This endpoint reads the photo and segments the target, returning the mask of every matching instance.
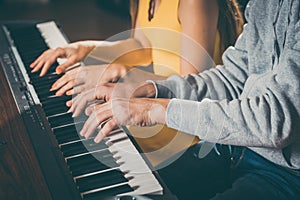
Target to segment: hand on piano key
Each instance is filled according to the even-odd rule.
[[[63,95],[65,93],[68,95],[72,95],[80,93],[95,87],[95,85],[98,85],[111,82],[116,82],[122,77],[126,75],[128,69],[124,65],[112,63],[113,64],[106,65],[108,64],[96,65],[84,66],[78,67],[66,72],[64,75],[53,84],[50,91],[57,90],[56,95],[59,96]]]
[[[89,110],[92,106],[95,101],[99,104],[99,100],[103,102],[108,102],[112,98],[123,98],[127,99],[137,97],[141,98],[144,97],[155,97],[155,89],[152,83],[145,83],[143,82],[141,86],[135,79],[133,82],[129,79],[131,81],[128,81],[117,83],[105,83],[97,86],[86,91],[82,92],[72,99],[66,102],[66,105],[71,108],[67,112],[73,112],[73,117],[78,117],[88,104],[90,104],[86,110],[86,114],[90,113]]]
[[[53,49],[49,49],[43,52],[35,61],[30,64],[31,69],[32,67],[32,72],[36,72],[40,70],[41,70],[40,76],[44,76],[53,63],[55,63],[60,58],[65,58],[64,62],[59,63],[55,71],[59,74],[65,71],[67,68],[72,66],[81,61],[92,51],[95,46],[89,45],[82,45],[86,43],[76,42],[78,43],[72,43],[64,47],[60,47]]]
[[[157,124],[165,124],[165,114],[167,106],[170,100],[168,99],[159,99],[137,98],[114,98],[107,103],[93,105],[88,112],[89,116],[83,127],[80,132],[80,135],[86,138],[90,138],[99,126],[101,127],[94,139],[95,142],[98,143],[104,138],[109,135],[109,133],[117,127],[121,125],[122,126],[128,125],[135,126],[149,126]]]
[[[105,102],[109,101],[112,95],[112,93],[116,85],[117,84],[111,83],[105,83],[107,84],[100,85],[95,88],[90,89],[79,94],[77,96],[70,100],[66,102],[66,105],[71,108],[67,111],[69,112],[73,112],[73,117],[75,117],[79,116],[81,112],[85,109],[88,104],[90,104],[89,107],[93,107],[94,103],[99,103],[99,101]]]

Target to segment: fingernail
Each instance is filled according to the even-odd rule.
[[[99,143],[101,141],[100,138],[96,137],[94,140],[95,143]]]
[[[67,90],[66,95],[70,96],[68,95],[71,95],[71,93],[72,92],[68,91]]]
[[[102,140],[104,137],[102,133],[100,131],[99,134],[95,137],[94,141],[95,143],[99,143],[101,140],[102,142]],[[100,135],[100,136],[99,137],[99,135]]]
[[[56,68],[56,72],[57,74],[61,74],[62,72],[63,71],[59,68]]]

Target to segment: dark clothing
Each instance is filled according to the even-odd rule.
[[[232,147],[232,153],[227,145],[217,145],[219,154],[215,151],[211,151],[208,155],[201,159],[198,158],[198,153],[201,145],[196,145],[188,150],[176,161],[167,167],[159,171],[160,174],[171,190],[180,200],[208,199],[219,200],[265,200],[269,199],[276,200],[300,200],[300,171],[295,170],[290,171],[271,162],[246,147]]]

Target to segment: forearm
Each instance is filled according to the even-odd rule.
[[[172,99],[167,108],[166,121],[168,127],[176,129],[197,136],[203,140],[215,143],[254,147],[276,148],[280,149],[285,147],[292,143],[295,138],[297,123],[297,116],[292,113],[289,109],[279,104],[271,96],[267,95],[260,97],[238,99],[230,101],[226,100],[216,101],[206,99],[201,102]]]
[[[89,56],[94,58],[105,62],[112,63],[112,62],[122,64],[130,67],[133,66],[146,65],[151,63],[152,61],[152,55],[151,50],[152,49],[143,47],[139,41],[133,38],[128,39],[124,40],[109,42],[111,41],[86,41],[85,43],[89,45],[94,45],[94,47],[92,51],[89,55]]]
[[[212,142],[253,147],[262,147],[282,149],[293,142],[297,141],[299,126],[300,101],[299,98],[300,83],[299,76],[300,71],[298,64],[300,61],[299,50],[285,48],[279,64],[271,72],[260,74],[255,74],[248,78],[247,82],[245,83],[244,90],[239,98],[231,99],[217,100],[205,99],[199,102],[175,99],[171,100],[167,110],[167,126],[198,136],[204,140]]]

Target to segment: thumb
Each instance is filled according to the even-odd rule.
[[[64,61],[62,61],[62,64],[58,65],[56,69],[56,73],[58,74],[62,74],[61,73],[66,71],[66,69],[70,67],[76,63],[77,62],[73,59],[66,59],[64,63]]]

